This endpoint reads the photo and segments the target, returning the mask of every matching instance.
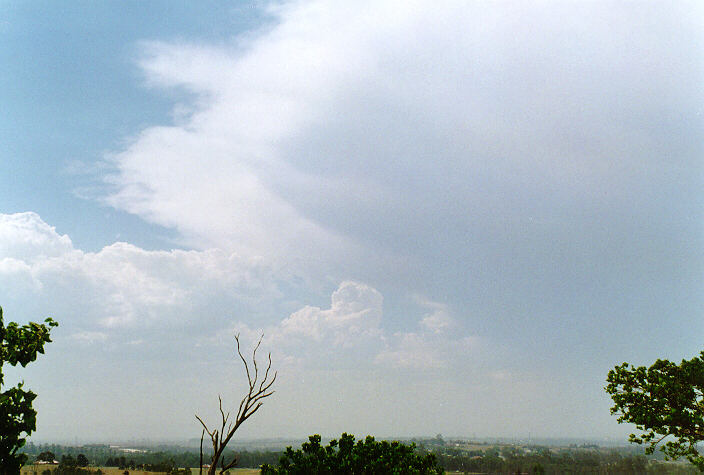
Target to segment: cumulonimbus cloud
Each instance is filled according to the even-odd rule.
[[[146,251],[128,243],[114,243],[97,252],[83,252],[36,215],[11,215],[0,220],[0,301],[17,316],[57,315],[77,346],[110,345],[123,330],[123,343],[166,341],[151,358],[177,374],[182,349],[193,350],[193,341],[203,341],[198,358],[217,358],[205,337],[231,341],[232,321],[241,321],[248,340],[255,340],[263,326],[267,338],[279,337],[281,355],[301,364],[363,371],[346,392],[355,398],[371,367],[398,376],[371,421],[405,406],[398,401],[415,399],[415,413],[428,417],[411,422],[423,432],[438,420],[433,414],[438,386],[427,377],[425,394],[407,380],[405,369],[433,374],[479,368],[473,379],[452,375],[444,421],[459,434],[470,426],[459,416],[471,406],[483,408],[471,422],[481,424],[483,413],[503,414],[511,433],[532,425],[572,434],[575,423],[561,416],[573,405],[586,420],[609,416],[583,389],[587,377],[598,389],[604,368],[633,349],[649,360],[656,334],[659,347],[683,351],[701,307],[702,140],[702,7],[698,3],[546,2],[386,1],[334,2],[316,0],[281,2],[265,27],[217,44],[194,41],[142,43],[139,64],[150,87],[185,91],[171,121],[145,128],[107,157],[101,184],[107,204],[177,231],[185,250]],[[338,414],[339,385],[327,381],[304,389],[329,388],[330,413]],[[488,396],[475,386],[493,379],[480,374],[482,364],[501,381]],[[467,358],[482,346],[474,331],[493,343],[486,358]],[[290,398],[292,413],[319,395]],[[524,373],[527,386],[500,377]],[[365,393],[382,395],[378,378]],[[429,296],[409,305],[404,299],[413,294]],[[340,281],[329,305],[320,303]],[[398,417],[407,433],[408,411]],[[494,420],[484,429],[496,434]]]
[[[701,39],[700,15],[687,15],[686,7],[667,8],[653,4],[634,13],[627,6],[605,2],[566,6],[554,1],[536,5],[451,2],[362,2],[350,7],[337,2],[286,2],[271,10],[272,23],[222,44],[145,42],[140,64],[151,86],[189,91],[174,122],[144,129],[127,147],[112,154],[108,204],[179,231],[187,245],[200,249],[214,247],[259,256],[342,281],[348,269],[376,269],[400,282],[410,274],[405,267],[419,262],[434,267],[435,281],[455,278],[440,273],[458,263],[485,281],[496,279],[495,270],[508,266],[517,286],[529,280],[534,262],[561,257],[555,268],[571,268],[570,249],[584,249],[587,254],[577,265],[587,274],[597,260],[626,266],[649,245],[632,239],[640,231],[665,242],[671,215],[661,210],[686,208],[687,196],[699,190],[697,148],[681,134],[701,126],[700,56],[690,45]],[[677,222],[683,233],[692,232],[691,220]],[[546,288],[566,280],[547,277]],[[519,258],[506,260],[506,248]]]

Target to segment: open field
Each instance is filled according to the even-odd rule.
[[[23,475],[40,475],[42,471],[47,469],[47,465],[29,465],[22,468],[20,474]],[[104,475],[123,475],[125,471],[114,467],[90,467],[93,470],[101,469]],[[230,470],[230,473],[234,475],[257,475],[261,472],[257,469],[252,469],[240,468]],[[137,470],[129,470],[129,475],[154,475],[161,474],[164,472],[149,472]],[[444,472],[448,475],[460,475],[460,472]],[[193,475],[198,475],[199,471],[195,468],[191,469]]]
[[[40,475],[42,471],[47,469],[47,465],[29,465],[22,468],[20,474],[23,475]],[[123,475],[125,471],[113,467],[91,467],[92,470],[96,470],[100,468],[105,475]],[[257,475],[261,472],[257,469],[252,469],[240,468],[230,470],[230,473],[234,475]],[[130,475],[154,475],[161,474],[164,472],[148,472],[136,470],[129,470]],[[460,475],[462,472],[444,472],[448,475]],[[193,475],[198,475],[199,471],[195,467],[191,470]]]
[[[20,475],[40,475],[43,471],[51,468],[53,466],[41,465],[32,465],[34,464],[25,466],[21,470]],[[90,467],[91,470],[96,471],[100,469],[104,475],[123,475],[125,471],[114,467]],[[257,469],[237,468],[239,469],[231,469],[230,473],[234,475],[256,475],[261,472]],[[165,472],[153,472],[137,470],[128,470],[130,475],[153,475],[162,474]],[[196,467],[191,469],[192,475],[198,475],[199,471]]]
[[[29,465],[22,468],[20,474],[23,475],[40,475],[42,471],[47,469],[47,465]],[[123,475],[125,471],[113,467],[91,467],[92,470],[96,470],[100,468],[105,475]],[[261,472],[257,469],[252,469],[241,468],[229,470],[234,475],[257,475]],[[130,475],[156,475],[164,472],[148,472],[136,470],[129,470]],[[194,467],[191,471],[193,475],[198,475],[199,471]],[[448,475],[460,475],[460,472],[444,472]]]

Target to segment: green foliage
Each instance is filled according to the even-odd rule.
[[[524,473],[566,474],[633,474],[692,475],[699,472],[692,464],[661,461],[664,455],[657,451],[648,461],[638,446],[611,448],[588,444],[575,445],[571,447],[515,446],[515,450],[489,444],[463,444],[463,440],[446,441],[445,446],[432,449],[440,466],[448,472],[490,473],[503,474],[515,473],[519,470]],[[65,446],[53,444],[34,444],[29,442],[22,450],[36,460],[41,453],[51,452],[57,455],[51,459],[61,460],[64,455],[71,455],[78,461],[80,454],[84,454],[94,467],[112,466],[116,468],[110,473],[118,473],[116,469],[121,462],[123,468],[118,472],[140,470],[161,465],[163,472],[178,473],[177,467],[189,467],[196,468],[200,465],[198,448],[167,445],[155,446],[142,452],[130,453],[127,459],[120,450],[104,445],[94,444],[79,446]],[[237,447],[225,455],[229,458],[236,454],[240,457],[238,466],[244,468],[260,468],[264,464],[276,465],[285,450],[247,451]],[[87,475],[88,469],[83,468],[67,469],[60,472],[57,466],[51,466],[54,475]],[[416,453],[425,454],[420,442],[437,439],[418,439]],[[498,454],[508,454],[507,458],[501,458]],[[36,473],[41,473],[44,467],[39,467]],[[188,473],[181,469],[181,475]]]
[[[89,461],[85,455],[81,453],[77,456],[76,460],[78,468],[79,467],[86,467],[89,465]]]
[[[504,474],[514,473],[547,474],[614,474],[623,475],[628,474],[641,475],[646,473],[653,474],[695,473],[695,469],[690,465],[665,463],[655,466],[643,455],[633,455],[633,449],[611,449],[558,448],[536,447],[519,447],[508,456],[498,456],[502,448],[491,447],[484,450],[473,449],[456,451],[448,450],[437,454],[439,464],[447,471],[466,473],[481,473]]]
[[[124,452],[106,445],[98,444],[92,444],[80,446],[65,446],[53,444],[34,444],[30,441],[21,450],[33,459],[39,460],[39,456],[43,453],[52,452],[51,460],[60,460],[63,455],[71,454],[79,461],[83,454],[93,467],[106,466],[133,470],[146,465],[172,461],[174,466],[198,468],[199,464],[199,454],[198,449],[167,445],[156,446],[136,453],[130,453],[126,458]],[[224,454],[228,460],[236,456],[239,457],[238,467],[258,468],[265,463],[276,464],[284,450],[252,450],[239,449],[235,450],[227,449]]]
[[[416,453],[415,444],[405,445],[398,442],[376,441],[372,435],[356,442],[354,436],[343,433],[339,441],[333,439],[327,446],[322,447],[320,434],[309,436],[309,442],[303,443],[301,449],[295,451],[289,446],[276,467],[266,464],[262,466],[261,473],[266,475],[301,474],[315,474],[320,475],[339,474],[441,474],[445,471],[438,465],[434,454],[421,455]]]
[[[64,469],[74,469],[78,467],[77,462],[75,458],[71,455],[65,455],[63,456],[62,456],[59,468]]]
[[[678,365],[667,360],[657,360],[650,368],[630,366],[627,362],[617,366],[608,373],[606,390],[614,401],[611,413],[619,415],[618,422],[634,423],[641,434],[631,434],[629,438],[630,442],[647,445],[645,453],[652,454],[659,443],[669,436],[674,438],[659,447],[667,458],[676,459],[683,456],[704,472],[704,457],[698,452],[696,444],[704,439],[704,351],[699,356],[689,360],[684,360]]]
[[[19,472],[19,468],[28,460],[25,453],[18,453],[19,449],[24,446],[27,436],[36,429],[36,411],[32,408],[32,403],[36,397],[35,393],[23,389],[23,383],[2,392],[4,380],[3,367],[6,362],[13,367],[19,364],[23,367],[36,359],[39,353],[43,353],[45,343],[51,342],[50,335],[51,328],[58,325],[53,319],[47,318],[43,324],[31,322],[23,327],[14,322],[10,322],[5,328],[3,323],[2,308],[0,308],[0,466],[5,473]]]
[[[37,457],[37,461],[41,461],[52,462],[56,460],[56,456],[54,452],[48,451],[42,451]]]

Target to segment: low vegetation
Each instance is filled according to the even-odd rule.
[[[419,454],[416,450],[415,444],[405,445],[397,441],[378,441],[370,435],[363,440],[355,441],[354,435],[343,433],[339,440],[332,439],[327,446],[321,446],[321,435],[311,435],[308,442],[302,444],[302,448],[295,451],[289,445],[276,466],[263,465],[261,471],[262,475],[299,475],[314,474],[318,475],[389,474],[427,475],[444,473],[443,468],[438,465],[435,455],[431,453]]]
[[[399,453],[414,447],[414,457],[425,460],[430,453],[447,475],[469,473],[514,474],[518,472],[534,474],[590,473],[607,474],[695,474],[699,471],[689,463],[667,462],[658,453],[646,457],[635,447],[608,448],[589,445],[554,447],[528,445],[479,443],[456,440],[439,441],[434,438],[399,444]],[[118,448],[101,445],[74,447],[29,444],[24,450],[32,462],[42,453],[49,451],[60,461],[69,455],[75,460],[83,453],[90,464],[81,470],[101,471],[103,475],[124,475],[125,470],[131,475],[163,473],[184,473],[183,468],[188,467],[193,475],[198,474],[199,453],[197,448],[165,447],[140,448],[139,452],[124,453]],[[298,450],[238,450],[239,468],[227,470],[230,475],[252,475],[260,472],[263,465],[268,464],[269,473],[295,473],[290,467],[294,461],[304,459],[302,467],[314,460],[326,460],[328,450],[339,451],[339,445],[324,444],[315,436]],[[23,468],[22,475],[40,475],[47,470],[53,471],[52,475],[83,472],[57,471],[58,466],[30,465]],[[373,454],[375,450],[383,452],[395,443],[375,440],[371,442],[366,438],[355,441],[367,446],[367,454]],[[282,470],[281,458],[287,459],[289,472]],[[236,455],[234,450],[226,454],[228,459]],[[352,436],[343,435],[346,445]],[[356,455],[364,457],[364,449]]]

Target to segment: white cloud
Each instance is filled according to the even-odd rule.
[[[218,302],[236,301],[242,305],[257,299],[276,297],[278,293],[269,268],[257,259],[245,259],[233,253],[213,249],[205,251],[148,251],[126,243],[114,243],[97,252],[85,252],[74,248],[67,236],[59,234],[34,213],[21,213],[12,215],[0,215],[0,282],[4,283],[1,294],[10,297],[17,292],[29,293],[35,299],[52,303],[47,311],[81,330],[74,334],[83,339],[93,339],[98,333],[93,328],[141,328],[166,324],[183,326],[208,317],[207,312],[217,307]]]
[[[365,365],[383,345],[383,331],[381,327],[383,312],[383,298],[380,292],[365,283],[344,280],[332,294],[330,307],[326,309],[307,305],[275,324],[264,327],[261,332],[247,322],[239,321],[234,326],[233,333],[241,333],[244,341],[256,341],[262,332],[265,336],[266,346],[272,349],[276,359],[288,368],[297,369],[304,367],[335,367],[341,365]]]
[[[281,322],[278,338],[285,339],[298,336],[309,338],[319,342],[324,340],[331,345],[353,346],[355,341],[379,337],[381,331],[379,327],[382,315],[383,298],[378,291],[362,283],[347,281],[342,283],[332,295],[330,309],[322,310],[317,307],[307,306],[292,314]]]
[[[433,332],[400,332],[394,334],[386,348],[377,354],[375,359],[376,363],[397,368],[429,370],[430,369],[454,369],[458,368],[473,369],[472,365],[477,365],[477,360],[471,361],[470,356],[477,357],[483,345],[482,339],[476,336],[463,336],[456,334],[439,335]]]
[[[142,340],[140,332],[146,329],[179,328],[195,331],[202,344],[230,344],[231,333],[222,331],[222,327],[231,325],[224,319],[213,325],[208,311],[224,301],[241,308],[259,299],[268,307],[283,297],[275,283],[283,277],[256,259],[244,259],[233,253],[214,249],[203,251],[148,251],[126,243],[115,243],[97,252],[85,252],[74,248],[68,236],[61,235],[33,212],[12,215],[0,215],[0,245],[4,253],[0,257],[0,281],[8,283],[1,291],[8,296],[21,289],[36,300],[50,302],[50,313],[69,329],[71,339],[84,344],[128,344]],[[306,305],[274,325],[263,326],[268,345],[274,348],[280,363],[290,366],[304,362],[325,366],[328,359],[332,365],[352,356],[350,363],[421,369],[438,368],[449,364],[448,351],[462,357],[460,332],[446,333],[451,328],[458,330],[446,304],[416,297],[414,302],[426,312],[413,326],[417,331],[389,334],[384,329],[384,299],[380,292],[368,284],[356,281],[343,281],[331,295],[329,309]],[[250,319],[238,323],[235,328],[243,333],[243,342],[253,342],[258,338],[257,322]]]
[[[24,261],[16,258],[5,257],[0,260],[0,285],[5,288],[13,287],[15,291],[23,293],[35,291],[41,289],[42,283],[33,276],[31,270],[31,266]]]
[[[73,245],[68,235],[61,235],[56,232],[55,228],[42,221],[36,213],[30,212],[12,214],[0,214],[0,259],[12,259],[16,262],[20,261],[29,263],[44,259],[63,256],[73,251]],[[6,261],[5,266],[11,266],[10,262]]]
[[[339,281],[351,273],[368,282],[380,277],[401,287],[416,284],[412,273],[433,273],[419,280],[447,286],[452,279],[494,281],[498,271],[515,277],[514,288],[528,287],[535,267],[556,258],[553,269],[579,268],[585,275],[599,259],[623,267],[661,240],[631,242],[636,232],[666,237],[671,215],[661,210],[683,208],[684,197],[698,191],[697,152],[681,134],[700,126],[697,54],[691,47],[701,35],[696,19],[681,25],[687,9],[650,6],[630,16],[630,7],[590,3],[581,5],[447,2],[358,2],[352,7],[340,2],[287,2],[271,11],[276,20],[265,28],[221,45],[153,42],[145,44],[140,64],[153,86],[186,89],[191,93],[174,124],[146,128],[127,147],[110,157],[115,172],[107,179],[115,186],[106,200],[116,207],[178,230],[187,244],[198,249],[221,248],[246,256],[261,256],[313,279]],[[566,281],[558,271],[541,276],[545,293]],[[587,254],[575,265],[574,248]],[[681,220],[676,225],[691,231],[692,223]]]
[[[370,367],[375,364],[381,367],[419,370],[448,368],[467,363],[466,357],[480,348],[480,338],[473,336],[464,336],[462,330],[447,334],[446,330],[455,325],[446,305],[420,298],[415,299],[418,304],[433,311],[425,315],[418,323],[417,331],[388,334],[383,328],[383,298],[380,292],[366,284],[352,281],[343,281],[332,294],[330,309],[309,306],[305,306],[277,324],[263,329],[267,345],[275,349],[277,359],[291,365],[312,364],[319,365],[322,360],[340,361],[340,355],[345,358],[353,358],[352,364],[361,367]],[[250,341],[254,341],[260,333],[241,321],[234,327]]]
[[[423,306],[430,310],[422,319],[420,323],[426,330],[437,334],[445,332],[455,324],[454,319],[451,317],[448,305],[444,303],[430,301],[426,299],[418,298],[417,303]]]
[[[73,334],[72,338],[81,342],[89,344],[98,343],[102,343],[106,341],[108,337],[107,333],[102,332],[88,331],[82,331]]]
[[[398,333],[393,336],[395,340],[393,345],[381,352],[376,357],[376,362],[398,368],[436,369],[441,368],[448,363],[444,359],[440,348],[426,340],[421,334],[415,333]]]

